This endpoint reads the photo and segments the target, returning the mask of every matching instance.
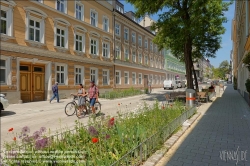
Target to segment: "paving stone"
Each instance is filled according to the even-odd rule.
[[[249,133],[250,125],[250,111],[249,107],[242,96],[237,91],[233,90],[232,85],[228,85],[222,95],[210,104],[202,105],[198,112],[202,114],[203,116],[185,139],[180,145],[174,154],[169,160],[169,164],[176,164],[176,158],[179,158],[179,161],[183,162],[183,165],[202,166],[233,166],[237,163],[234,161],[223,161],[220,157],[220,153],[224,150],[228,152],[232,151],[236,152],[238,147],[240,151],[247,151],[247,161],[239,161],[237,165],[243,165],[250,166],[250,131]],[[193,117],[187,122],[191,123],[190,121]],[[208,110],[205,113],[205,108]],[[193,163],[189,164],[191,160]],[[186,160],[182,159],[185,158]]]

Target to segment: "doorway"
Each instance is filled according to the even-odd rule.
[[[45,84],[44,86],[45,80],[45,65],[43,64],[22,63],[21,63],[20,64],[20,86],[21,100],[24,102],[43,101],[44,101],[45,95]]]

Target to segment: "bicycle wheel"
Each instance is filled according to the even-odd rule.
[[[96,102],[94,106],[96,111],[96,112],[100,112],[101,110],[101,103],[100,102]]]
[[[76,104],[77,103],[72,102],[68,103],[65,107],[65,114],[68,116],[72,116],[76,111],[76,106],[75,108]]]

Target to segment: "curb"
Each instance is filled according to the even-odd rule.
[[[168,151],[179,139],[186,131],[195,121],[201,114],[202,113],[196,113],[196,114],[186,121],[183,124],[181,128],[178,132],[174,134],[166,141],[161,149],[156,151],[152,156],[147,159],[143,165],[144,166],[155,166],[162,158]]]

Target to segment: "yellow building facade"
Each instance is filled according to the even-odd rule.
[[[95,80],[101,91],[113,88],[113,82],[112,43],[113,30],[112,21],[112,5],[106,1],[70,1],[52,0],[48,1],[44,0],[32,1],[14,1],[9,0],[5,1],[1,1],[1,93],[6,93],[10,103],[16,103],[20,101],[27,102],[47,100],[51,97],[51,90],[52,86],[55,82],[59,82],[59,94],[60,98],[64,98],[69,97],[70,93],[75,92],[81,82],[88,89],[90,80]]]

